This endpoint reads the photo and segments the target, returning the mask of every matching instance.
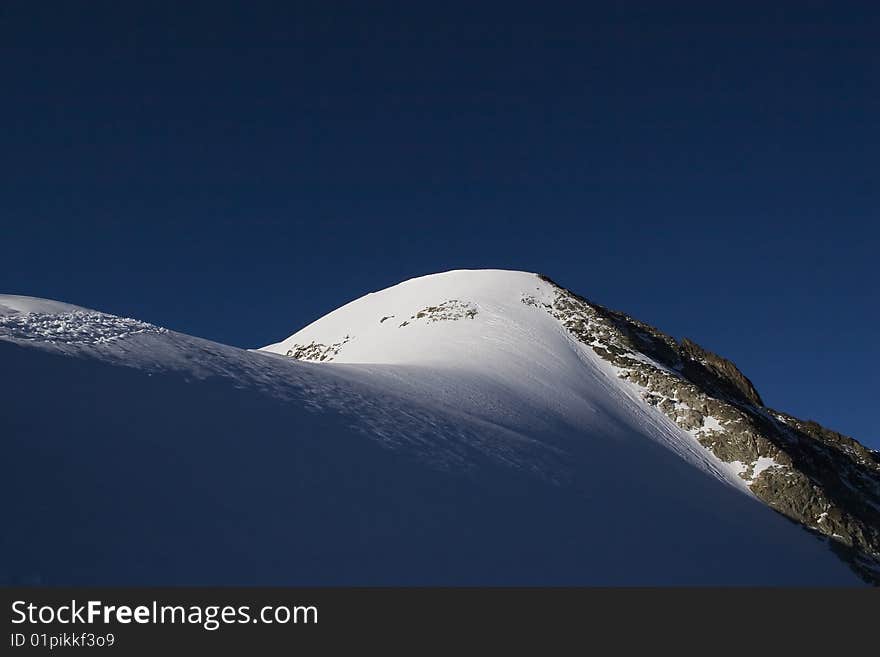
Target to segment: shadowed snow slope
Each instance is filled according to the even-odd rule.
[[[552,301],[552,286],[533,274],[489,270],[453,272],[415,279],[352,302],[264,351],[247,351],[65,304],[0,296],[0,331],[4,458],[9,466],[0,486],[7,501],[0,547],[0,578],[4,583],[85,584],[591,584],[604,585],[721,584],[859,584],[858,578],[818,539],[758,502],[729,468],[645,401],[604,362],[570,336],[540,305]]]

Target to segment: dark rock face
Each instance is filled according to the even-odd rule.
[[[868,582],[880,586],[880,456],[854,440],[811,421],[805,421],[766,407],[751,381],[731,362],[686,339],[680,342],[653,327],[617,311],[594,304],[542,277],[557,288],[553,304],[540,304],[530,297],[523,297],[522,302],[551,314],[575,337],[616,368],[618,376],[641,388],[643,397],[723,462],[733,466],[757,498],[814,534],[826,537],[834,551]]]
[[[704,349],[688,338],[684,338],[680,344],[680,349],[684,357],[685,375],[689,378],[701,378],[712,377],[729,396],[739,397],[742,401],[760,406],[764,405],[762,399],[749,379],[730,361]]]

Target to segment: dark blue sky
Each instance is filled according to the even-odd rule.
[[[414,276],[455,268],[497,267],[541,271],[586,296],[697,342],[737,361],[770,405],[813,418],[880,448],[877,427],[877,273],[880,119],[880,7],[875,3],[529,3],[318,2],[308,3],[3,3],[0,7],[0,228],[0,290],[74,302],[240,346],[274,342],[350,299]]]

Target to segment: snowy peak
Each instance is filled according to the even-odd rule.
[[[462,373],[475,372],[505,390],[533,415],[564,417],[594,427],[607,415],[606,434],[615,423],[636,427],[699,468],[744,489],[814,533],[825,536],[862,577],[880,583],[880,465],[875,454],[851,438],[767,407],[748,378],[731,362],[686,339],[680,341],[637,319],[595,304],[539,275],[512,271],[482,270],[449,272],[415,279],[353,301],[266,350],[300,360],[341,363],[433,366]],[[528,428],[528,421],[512,409],[464,388],[451,402],[478,414],[477,405],[488,404],[494,411],[493,422],[512,417]],[[609,398],[627,400],[622,408],[608,403]]]
[[[304,360],[320,362],[401,364],[440,363],[467,365],[505,347],[516,349],[535,339],[558,339],[559,331],[545,314],[537,314],[522,302],[526,299],[541,303],[553,303],[555,288],[532,273],[498,270],[458,270],[412,279],[381,291],[372,293],[345,305],[278,343],[267,346],[265,350]]]
[[[663,572],[679,583],[709,568],[716,582],[773,581],[784,572],[807,581],[838,580],[836,559],[816,571],[814,564],[832,549],[862,579],[880,584],[880,457],[853,439],[765,406],[755,387],[733,363],[687,340],[679,341],[648,324],[591,302],[540,275],[511,270],[453,271],[414,279],[350,302],[280,342],[255,352],[221,345],[142,322],[53,301],[0,295],[0,346],[5,358],[5,398],[13,411],[40,403],[49,381],[58,383],[57,400],[69,395],[86,443],[105,416],[120,415],[94,447],[119,443],[114,428],[155,419],[159,424],[140,438],[151,446],[155,435],[168,436],[173,453],[186,452],[195,434],[206,445],[235,443],[229,426],[263,445],[271,460],[302,429],[328,452],[301,471],[305,478],[334,462],[348,473],[362,470],[361,460],[345,461],[359,436],[436,471],[482,480],[492,471],[502,486],[518,499],[531,499],[537,486],[555,499],[561,494],[570,511],[560,514],[556,501],[538,514],[566,536],[575,531],[575,558],[563,571],[584,573],[577,581],[594,582],[613,571],[610,581],[623,582],[635,567],[643,584]],[[69,423],[39,429],[35,415],[11,418],[21,445],[69,433]],[[414,500],[408,467],[383,470],[382,479],[401,478],[401,499]],[[492,557],[538,532],[513,521],[514,539],[490,550]],[[238,462],[252,454],[247,449],[224,465],[222,487],[236,479]],[[152,405],[155,399],[179,414],[170,426]],[[64,438],[57,448],[77,459],[79,444]],[[473,497],[449,509],[447,518],[458,519]],[[191,489],[191,467],[182,472],[178,491]],[[377,519],[394,512],[385,501],[376,502]],[[355,508],[372,489],[359,491],[344,508]],[[437,535],[454,535],[458,525],[440,524]],[[207,447],[189,453],[192,463],[201,463]],[[514,511],[503,505],[488,515],[501,518]],[[216,415],[216,433],[198,433]],[[276,509],[267,523],[288,516],[286,508]],[[91,390],[88,403],[78,403],[79,390]],[[406,517],[435,518],[421,509]],[[151,537],[142,535],[134,545],[148,545]],[[114,399],[112,405],[94,405],[96,399]],[[403,550],[396,542],[377,551]],[[254,421],[262,426],[263,435],[249,429]],[[127,467],[124,459],[103,471]],[[777,514],[801,524],[805,534]],[[499,539],[489,530],[486,545]],[[682,559],[683,544],[694,554]]]

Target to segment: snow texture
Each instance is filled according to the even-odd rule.
[[[14,584],[331,584],[854,585],[860,582],[826,545],[749,496],[740,477],[644,400],[634,386],[617,378],[613,368],[571,337],[541,306],[552,301],[553,288],[533,274],[482,269],[422,277],[358,299],[262,351],[249,351],[56,302],[1,296],[0,347],[5,457],[12,466],[1,485],[7,503],[0,549],[0,582]],[[333,362],[311,363],[285,355],[313,344],[334,346]]]

